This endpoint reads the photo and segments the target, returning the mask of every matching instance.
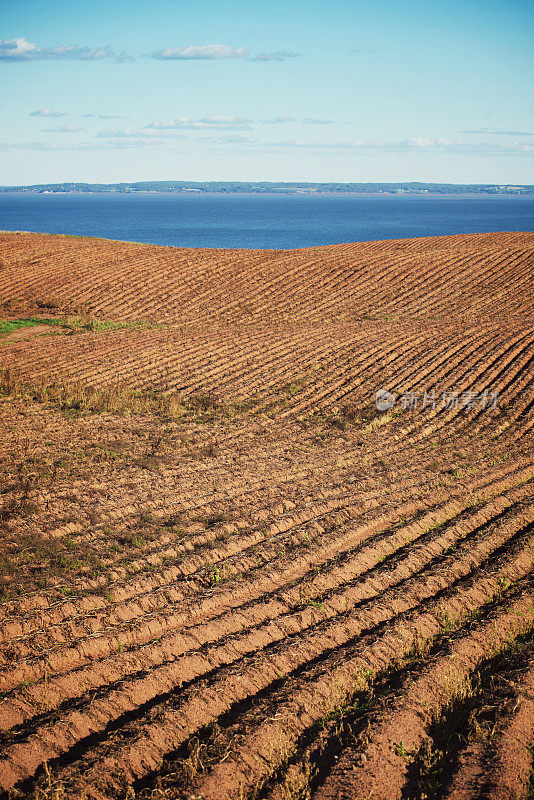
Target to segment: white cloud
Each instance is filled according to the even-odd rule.
[[[75,45],[62,45],[50,48],[40,48],[35,44],[28,41],[23,37],[0,41],[0,60],[16,62],[38,60],[80,60],[89,61],[112,57],[114,53],[109,46],[99,47],[82,47]]]
[[[299,57],[301,54],[296,52],[285,50],[275,51],[277,52],[267,53],[265,52],[257,54],[249,59],[250,61],[259,62],[278,62],[293,58]]]
[[[55,151],[59,150],[72,149],[71,147],[60,144],[53,144],[36,141],[34,142],[20,142],[14,143],[0,142],[0,150],[4,151],[7,150],[26,150],[49,151]]]
[[[444,138],[431,139],[426,137],[411,137],[405,140],[394,142],[377,142],[358,140],[335,142],[316,141],[303,139],[283,140],[268,142],[256,142],[257,148],[261,150],[271,150],[287,151],[304,149],[331,153],[346,154],[356,151],[370,153],[384,152],[389,153],[404,153],[408,152],[452,154],[475,156],[505,156],[534,155],[534,145],[515,142],[504,144],[487,142],[477,143],[454,141]]]
[[[206,118],[202,120],[173,120],[161,123],[156,123],[140,128],[131,126],[120,129],[104,130],[97,133],[97,138],[104,139],[134,139],[154,142],[185,138],[181,130],[197,130],[207,132],[220,132],[246,130],[250,129],[250,125],[241,123],[241,121],[233,118]],[[231,138],[226,136],[224,140],[256,141],[253,137],[235,135]]]
[[[128,117],[125,115],[111,115],[91,113],[85,113],[83,116],[86,118],[95,118],[100,120],[117,119],[125,119]]]
[[[41,108],[30,113],[29,116],[36,117],[54,118],[67,116],[66,112],[61,112],[49,109],[50,108]]]
[[[486,142],[476,143],[451,140],[444,138],[413,137],[397,141],[367,141],[356,139],[348,141],[329,142],[299,139],[264,142],[246,134],[230,133],[226,127],[209,126],[200,140],[206,148],[227,152],[233,148],[240,153],[245,147],[252,153],[266,152],[287,153],[303,152],[344,156],[355,154],[391,153],[395,154],[418,153],[423,157],[428,154],[507,157],[534,156],[534,144],[512,141],[508,143]],[[95,140],[72,143],[68,137],[64,143],[34,142],[0,143],[0,150],[87,151],[160,147],[175,151],[179,140],[185,140],[184,134],[172,128],[127,128],[99,132]],[[73,132],[70,126],[58,126],[53,132]]]
[[[113,58],[118,62],[130,62],[136,59],[124,51],[116,52],[109,45],[96,47],[73,45],[60,45],[53,47],[40,47],[23,37],[0,40],[0,60],[15,62],[41,60],[76,60],[89,61]],[[288,50],[264,52],[251,56],[247,48],[215,43],[202,45],[191,45],[179,48],[170,47],[147,53],[144,55],[156,60],[212,60],[245,59],[256,62],[279,62],[299,57],[300,53]]]
[[[295,122],[297,121],[296,118],[286,116],[284,117],[280,117],[272,117],[271,119],[263,120],[261,124],[279,124]]]
[[[155,122],[145,126],[145,129],[159,130],[172,129],[189,129],[193,130],[204,129],[214,129],[219,130],[223,129],[230,130],[237,130],[250,129],[252,120],[245,118],[240,118],[232,116],[222,116],[212,116],[200,118],[189,118],[183,117],[161,122]]]
[[[24,37],[7,40],[0,39],[0,59],[16,60],[16,59],[25,57],[37,50],[36,45],[27,41]]]
[[[249,54],[247,49],[242,47],[235,48],[226,44],[207,44],[209,45],[190,46],[183,48],[167,48],[147,54],[151,57],[158,60],[211,60],[224,59],[247,58]]]
[[[228,134],[228,135],[213,137],[203,137],[202,140],[211,144],[228,144],[226,143],[239,144],[245,143],[250,144],[255,144],[259,141],[256,137],[243,134]]]
[[[256,62],[279,62],[289,59],[300,57],[300,53],[287,50],[282,50],[271,52],[264,52],[251,56],[247,48],[243,47],[235,47],[225,44],[209,44],[205,45],[192,45],[182,48],[166,48],[144,54],[156,60],[208,60],[231,59],[245,59]]]
[[[402,143],[408,147],[421,148],[434,147],[435,143],[427,137],[410,137]]]
[[[24,150],[54,152],[61,151],[90,151],[130,149],[157,144],[157,141],[146,139],[125,139],[117,141],[106,141],[66,143],[51,143],[38,141],[18,143],[14,143],[0,142],[0,151]]]
[[[270,125],[274,124],[291,123],[299,122],[308,125],[326,125],[333,124],[336,122],[330,119],[310,117],[299,119],[287,116],[281,116],[279,117],[274,117],[270,119],[260,121],[261,123]]]

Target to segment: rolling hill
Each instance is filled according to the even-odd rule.
[[[0,503],[0,789],[6,798],[201,798],[205,800],[398,800],[521,800],[533,782],[534,544],[534,233],[495,233],[347,244],[287,251],[186,249],[45,234],[0,233],[0,307],[5,333],[0,336],[0,458],[3,476]],[[389,393],[377,408],[378,391]]]

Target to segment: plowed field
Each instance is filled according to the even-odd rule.
[[[289,251],[245,251],[180,249],[64,236],[0,233],[0,319],[32,323],[0,336],[0,452],[2,479],[0,509],[0,798],[201,798],[205,800],[518,800],[534,797],[533,757],[534,741],[534,233],[497,233],[362,243]],[[393,397],[378,409],[374,395],[382,388]]]

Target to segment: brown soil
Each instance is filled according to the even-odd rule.
[[[534,538],[534,269],[534,233],[500,233],[354,244],[293,251],[192,250],[33,234],[1,234],[3,317],[79,315],[70,336],[37,336],[41,325],[5,336],[0,353],[0,464],[0,793],[13,798],[203,798],[207,800],[325,800],[329,798],[514,800],[525,795],[532,767],[532,672],[528,662],[534,625],[532,573]],[[482,676],[495,672],[510,690],[488,724],[491,692]],[[398,399],[392,410],[377,411],[374,393],[381,387]],[[419,392],[418,407],[406,408],[408,392]],[[461,399],[446,406],[440,401],[447,390]],[[439,736],[454,743],[445,754]],[[422,408],[423,392],[435,397]],[[464,407],[471,391],[478,402]]]

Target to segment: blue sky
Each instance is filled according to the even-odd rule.
[[[404,181],[534,183],[533,37],[534,5],[530,0],[376,0],[372,3],[340,0],[187,0],[86,0],[0,0],[0,80],[1,84],[0,185],[63,181],[216,180]]]

